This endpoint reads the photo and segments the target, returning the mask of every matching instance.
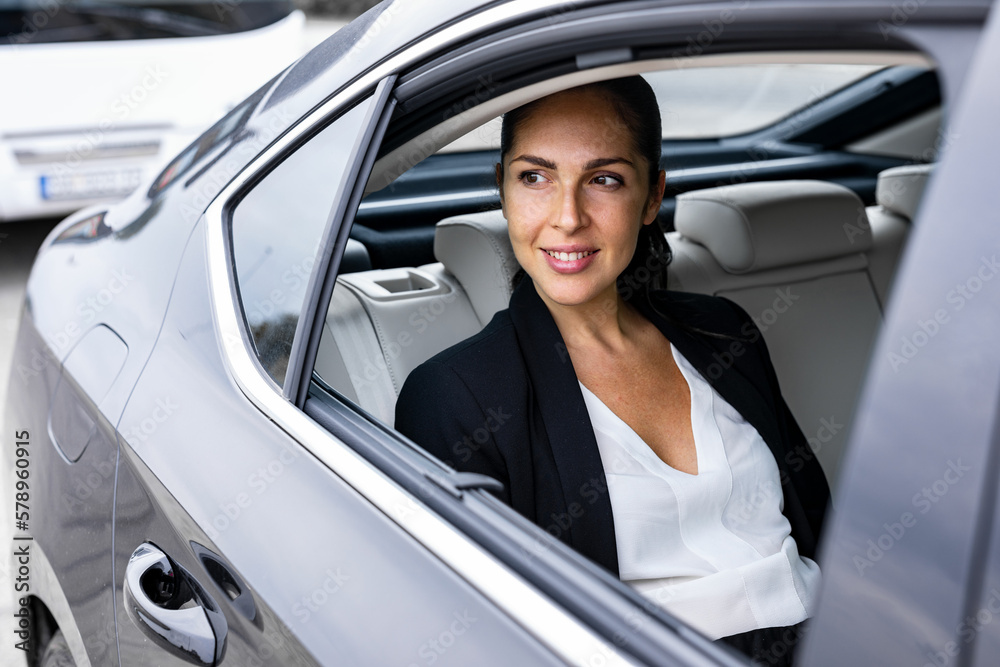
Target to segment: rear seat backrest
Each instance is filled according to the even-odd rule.
[[[902,217],[908,221],[913,221],[922,199],[925,188],[934,168],[934,164],[915,164],[896,167],[882,171],[878,176],[876,191],[877,204],[884,210]]]
[[[431,356],[478,332],[498,310],[506,308],[511,289],[511,280],[518,267],[507,237],[506,223],[500,211],[460,216],[439,222],[435,237],[435,257],[442,261],[417,268],[402,268],[356,272],[339,276],[331,300],[315,369],[327,383],[386,423],[393,423],[395,400],[408,374]]]
[[[873,249],[869,253],[870,273],[881,302],[885,306],[892,281],[915,215],[933,170],[934,164],[906,165],[885,170],[879,174],[876,190],[876,205],[868,208],[867,213],[873,239]]]
[[[495,313],[507,308],[512,288],[512,281],[519,268],[510,243],[506,221],[501,210],[457,216],[443,220],[437,224],[434,246],[434,255],[460,283],[468,296],[480,322],[484,326],[490,321]]]
[[[667,235],[675,256],[670,271],[670,288],[725,296],[743,307],[756,322],[765,337],[786,401],[820,460],[831,484],[835,479],[857,396],[882,316],[868,273],[866,255],[872,242],[863,203],[849,188],[821,181],[778,181],[740,184],[686,193],[677,197],[674,232]],[[858,233],[847,233],[856,226]]]

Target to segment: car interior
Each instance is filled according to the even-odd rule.
[[[744,308],[763,333],[785,397],[834,489],[856,402],[891,292],[893,278],[940,145],[941,101],[932,65],[908,53],[787,53],[707,56],[694,64],[709,78],[711,68],[750,68],[777,64],[867,67],[838,89],[820,89],[762,127],[732,135],[664,139],[662,168],[667,170],[667,191],[658,221],[673,251],[668,289],[725,296]],[[500,113],[547,94],[594,80],[644,73],[649,80],[677,65],[664,60],[646,60],[593,68],[549,78],[489,97],[432,126],[413,122],[394,136],[395,116],[373,167],[340,267],[314,368],[322,383],[384,424],[392,425],[396,398],[409,372],[431,356],[479,331],[508,301],[517,267],[499,207],[492,166],[499,158],[495,136]],[[673,117],[664,115],[664,135]]]

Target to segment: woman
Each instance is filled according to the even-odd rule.
[[[497,178],[512,246],[526,277],[515,287],[508,310],[498,313],[482,332],[434,357],[414,371],[404,385],[397,405],[396,428],[459,469],[487,474],[505,483],[502,500],[703,632],[762,660],[787,656],[818,591],[820,571],[812,559],[830,491],[816,460],[790,466],[788,454],[807,443],[783,400],[763,340],[748,315],[727,299],[658,290],[670,253],[654,222],[664,193],[665,173],[659,169],[661,138],[659,111],[653,91],[640,76],[588,85],[557,93],[509,112],[504,118]]]

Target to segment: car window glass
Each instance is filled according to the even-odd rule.
[[[242,308],[257,355],[268,374],[281,386],[284,380],[288,358],[318,246],[338,192],[351,162],[350,158],[372,99],[368,97],[308,141],[274,169],[244,197],[235,209],[232,220],[233,257]]]
[[[826,64],[759,64],[722,67],[674,69],[647,73],[643,75],[653,88],[660,103],[664,139],[682,139],[731,136],[749,132],[766,127],[881,69],[880,65]]]

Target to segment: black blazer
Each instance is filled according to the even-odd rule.
[[[613,515],[598,446],[573,366],[556,324],[528,277],[513,292],[508,310],[499,312],[480,333],[438,354],[414,370],[403,385],[396,407],[396,428],[456,469],[486,474],[505,484],[501,499],[523,515],[617,575],[618,567]],[[763,338],[751,319],[739,306],[724,298],[664,290],[653,295],[659,313],[638,297],[632,302],[732,406],[759,432],[777,460],[784,497],[783,514],[788,518],[801,556],[814,557],[829,494],[825,476],[783,399]],[[725,334],[723,338],[692,332],[688,328]]]

